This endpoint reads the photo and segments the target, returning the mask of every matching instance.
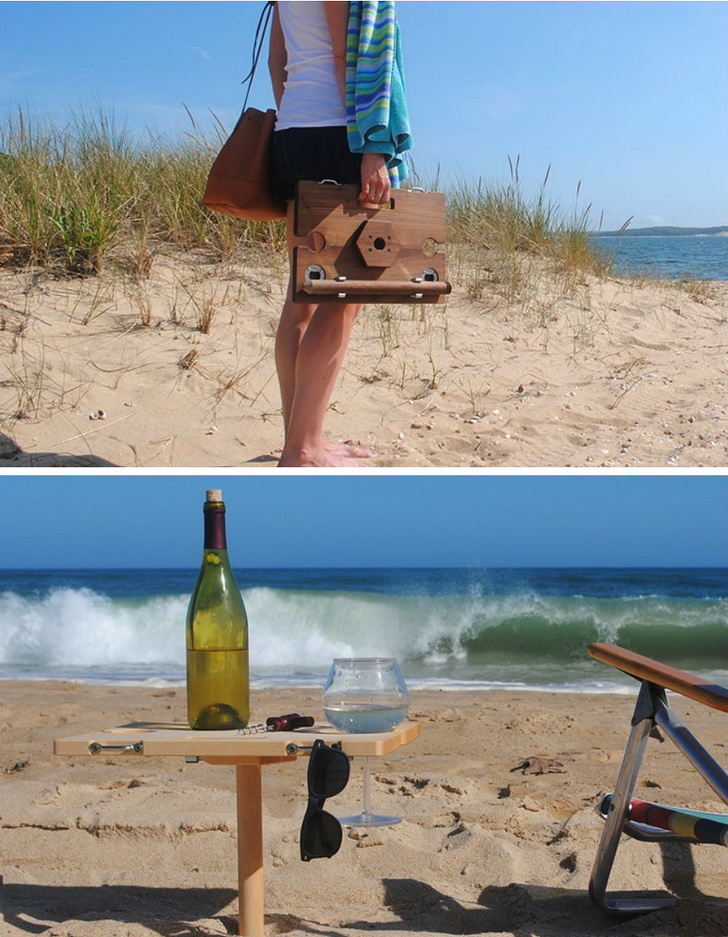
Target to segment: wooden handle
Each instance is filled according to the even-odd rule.
[[[418,294],[427,295],[442,295],[449,294],[451,290],[451,284],[446,281],[425,281],[417,283],[410,280],[395,281],[377,280],[359,280],[349,279],[341,281],[330,279],[306,280],[302,287],[302,292],[316,296],[326,296],[343,294],[352,296],[374,294],[400,296],[409,296]]]
[[[593,643],[586,649],[590,656],[619,670],[640,679],[671,690],[717,710],[728,712],[728,688],[721,686],[652,659],[609,643]]]

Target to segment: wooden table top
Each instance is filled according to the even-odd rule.
[[[245,730],[208,731],[192,730],[185,724],[139,722],[54,740],[54,753],[58,755],[87,755],[91,754],[138,755],[231,758],[296,758],[298,754],[307,755],[315,740],[321,739],[330,744],[341,742],[343,750],[350,756],[383,756],[416,739],[421,733],[420,724],[406,721],[389,732],[365,734],[342,733],[325,723],[318,724],[307,730],[245,734]]]

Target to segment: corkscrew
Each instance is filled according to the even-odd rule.
[[[247,735],[257,734],[265,732],[293,731],[299,728],[306,728],[314,726],[314,718],[310,716],[302,716],[298,713],[291,713],[279,716],[268,717],[265,724],[259,723],[238,730],[238,734]]]

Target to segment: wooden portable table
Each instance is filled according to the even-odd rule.
[[[237,832],[239,889],[239,933],[248,937],[264,937],[264,921],[262,798],[262,766],[269,764],[294,761],[301,755],[309,755],[315,740],[320,739],[329,744],[341,741],[343,752],[352,757],[386,755],[417,738],[421,730],[419,724],[406,722],[389,732],[372,734],[348,734],[338,732],[326,724],[318,725],[309,731],[273,732],[245,735],[234,731],[193,731],[188,726],[156,723],[134,723],[99,732],[54,740],[54,754],[69,755],[178,756],[218,765],[234,765],[236,770]],[[302,803],[302,818],[305,807]]]

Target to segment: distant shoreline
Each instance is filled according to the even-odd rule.
[[[690,228],[663,226],[652,227],[602,232],[591,232],[590,236],[595,237],[660,237],[669,236],[692,237],[728,236],[728,226],[724,226],[705,228]]]

